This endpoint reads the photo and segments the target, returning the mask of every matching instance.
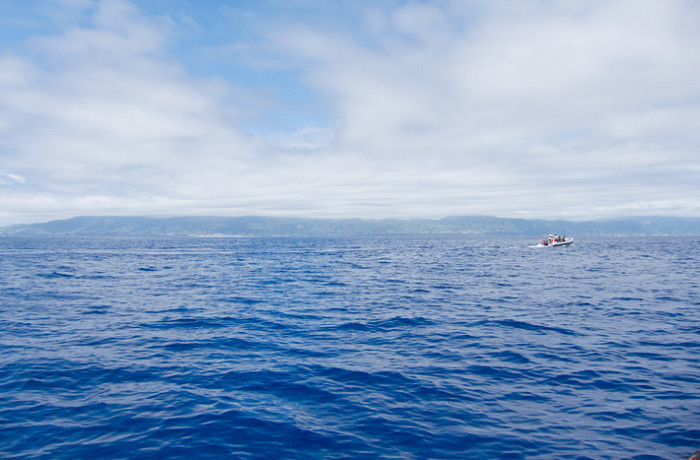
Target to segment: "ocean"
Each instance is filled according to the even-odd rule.
[[[0,458],[9,459],[512,459],[687,459],[700,445],[700,238],[579,238],[568,248],[533,248],[537,241],[517,238],[278,238],[85,239],[75,238],[0,238]]]

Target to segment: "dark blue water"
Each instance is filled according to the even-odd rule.
[[[532,248],[529,240],[425,239],[0,239],[0,457],[29,459],[132,458],[251,458],[552,459],[685,459],[700,446],[700,238],[578,240],[569,248]]]

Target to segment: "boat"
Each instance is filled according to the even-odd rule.
[[[574,239],[569,237],[556,235],[557,234],[550,234],[548,238],[542,238],[538,246],[541,247],[567,246],[573,243]]]

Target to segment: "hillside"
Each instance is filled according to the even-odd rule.
[[[0,236],[92,236],[96,237],[155,236],[185,237],[192,236],[288,237],[335,237],[419,235],[526,236],[532,237],[550,233],[556,233],[574,236],[598,236],[605,235],[628,236],[668,236],[700,235],[700,218],[647,217],[577,222],[561,220],[556,221],[500,218],[483,216],[450,217],[436,220],[424,219],[382,219],[378,220],[358,219],[319,219],[256,217],[243,217],[182,217],[160,218],[136,217],[78,217],[41,223],[16,225],[0,228]]]

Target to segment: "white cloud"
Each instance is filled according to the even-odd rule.
[[[327,100],[336,118],[283,131],[273,125],[249,134],[242,127],[273,105],[253,106],[263,100],[232,80],[196,77],[176,56],[178,32],[174,19],[148,17],[127,0],[77,1],[65,1],[64,19],[84,17],[88,22],[74,22],[60,34],[34,37],[0,59],[0,192],[5,220],[56,218],[79,214],[246,214],[396,217],[483,214],[526,217],[583,217],[650,212],[698,215],[700,101],[699,8],[687,0],[544,3],[540,1],[408,2],[389,6],[349,7],[363,21],[353,25],[327,17],[296,15],[294,25],[277,16],[261,42],[214,42],[209,58],[238,59],[237,64],[256,63],[252,71],[274,74],[276,79],[297,77]]]
[[[19,175],[5,172],[0,172],[0,185],[15,184],[22,184],[26,182],[25,178]]]
[[[492,211],[522,209],[535,214],[547,214],[531,202],[518,199],[536,189],[543,197],[565,192],[555,184],[583,176],[604,176],[619,189],[616,193],[621,211],[631,199],[651,201],[662,190],[675,190],[667,202],[673,208],[699,189],[696,184],[675,182],[679,177],[669,174],[666,182],[656,186],[631,188],[635,181],[646,177],[652,167],[697,165],[698,131],[690,128],[700,122],[698,107],[700,56],[696,52],[700,36],[694,25],[700,18],[699,9],[686,2],[573,2],[557,5],[539,2],[503,2],[474,19],[474,8],[436,11],[425,6],[398,7],[391,16],[371,13],[367,29],[376,33],[376,46],[370,36],[358,41],[339,34],[331,37],[311,28],[294,30],[282,36],[277,45],[307,61],[308,80],[335,99],[344,126],[340,135],[348,145],[369,148],[373,155],[390,156],[389,166],[401,168],[410,177],[437,174],[446,164],[462,172],[464,197],[479,197],[479,189],[467,185],[475,178],[489,177],[499,191],[516,185],[513,195],[495,204]],[[594,188],[590,191],[582,180],[571,204],[581,208],[600,199]],[[431,39],[437,23],[445,23],[447,16],[467,27],[441,28],[438,48]],[[557,213],[567,209],[567,203],[556,203]],[[461,188],[455,181],[442,187]],[[394,41],[382,39],[389,34]]]
[[[235,127],[235,119],[226,104],[227,90],[224,83],[192,79],[180,66],[164,59],[161,54],[165,32],[145,21],[130,3],[111,0],[100,2],[91,27],[74,28],[57,37],[44,37],[32,40],[32,49],[41,59],[36,62],[16,57],[4,57],[11,70],[0,73],[3,118],[1,127],[7,135],[3,142],[3,168],[25,175],[28,184],[49,195],[54,194],[63,202],[85,203],[86,210],[97,209],[106,202],[102,198],[91,201],[73,197],[109,197],[114,202],[172,196],[175,200],[186,190],[198,189],[198,182],[211,179],[221,182],[231,173],[235,174],[242,160],[254,151],[255,141]],[[213,184],[209,180],[201,188],[206,189]],[[56,213],[62,213],[61,206],[56,206]],[[161,207],[165,200],[156,200]]]

